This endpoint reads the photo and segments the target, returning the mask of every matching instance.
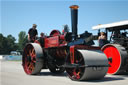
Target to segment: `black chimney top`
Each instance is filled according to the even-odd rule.
[[[78,35],[77,34],[77,25],[78,19],[77,21],[78,15],[78,10],[79,6],[75,5],[71,5],[73,6],[70,6],[71,10],[71,15],[72,29],[72,41],[76,40]]]

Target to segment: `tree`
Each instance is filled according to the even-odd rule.
[[[25,31],[21,31],[18,35],[19,37],[18,42],[19,50],[23,50],[24,47],[27,42],[27,36]]]
[[[0,54],[4,54],[5,50],[4,46],[6,46],[3,44],[7,44],[3,42],[5,42],[5,38],[1,33],[0,35]]]
[[[13,35],[8,35],[6,39],[7,39],[7,46],[9,46],[5,49],[8,49],[8,53],[11,53],[9,52],[14,51],[18,49],[18,47],[15,43],[16,40],[15,37],[11,36]]]
[[[0,41],[1,39],[0,44],[0,54],[10,54],[10,52],[17,49],[17,44],[16,46],[15,41],[16,39],[11,35],[6,36],[8,37],[4,37],[1,33],[0,36]]]

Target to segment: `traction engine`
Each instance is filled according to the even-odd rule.
[[[71,16],[72,28],[72,32],[64,32],[63,35],[60,31],[56,30],[54,30],[49,34],[51,35],[44,37],[46,38],[40,38],[40,40],[36,40],[35,43],[29,43],[25,46],[23,54],[23,58],[22,62],[25,73],[29,75],[34,75],[39,74],[42,69],[49,69],[50,71],[50,72],[58,74],[62,73],[65,71],[70,79],[75,80],[90,80],[99,79],[103,78],[106,74],[107,73],[109,64],[108,65],[108,60],[104,53],[102,52],[100,47],[92,46],[95,43],[93,42],[94,36],[92,35],[93,34],[86,31],[78,36],[77,31],[77,24],[78,6],[76,5],[72,5],[74,6],[70,6],[71,10]]]
[[[109,64],[110,66],[108,70],[108,74],[127,74],[128,70],[128,20],[124,20],[126,21],[115,22],[115,23],[106,24],[95,26],[94,25],[93,29],[98,29],[100,33],[101,28],[102,29],[105,28],[105,32],[108,39],[108,36],[110,36],[108,40],[109,42],[108,44],[104,45],[101,49],[106,55],[109,61]]]

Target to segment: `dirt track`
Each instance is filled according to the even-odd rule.
[[[0,85],[128,85],[128,74],[126,75],[106,75],[104,79],[95,81],[81,81],[83,82],[74,81],[70,80],[66,75],[66,73],[60,75],[56,75],[49,72],[49,70],[42,70],[41,74],[36,76],[30,76],[25,74],[21,65],[21,62],[19,61],[1,61],[0,59],[0,69],[1,67],[0,72],[1,70],[0,75]]]

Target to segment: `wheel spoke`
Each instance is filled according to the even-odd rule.
[[[41,59],[42,61],[41,57],[42,59],[43,53],[39,51],[38,53],[38,50],[42,50],[41,46],[35,43],[28,43],[25,47],[23,53],[23,60],[22,58],[23,66],[24,70],[26,74],[30,75],[34,74],[38,74],[41,70],[43,66],[43,62],[41,61],[38,62],[38,65],[35,64],[37,64],[36,60],[39,59],[37,60]],[[36,53],[37,51],[37,55]]]
[[[35,63],[36,63],[36,58],[32,58],[32,62]]]
[[[74,80],[80,80],[84,72],[84,69],[86,68],[82,67],[76,67],[72,68],[66,68],[67,74],[68,72],[69,78],[70,78]],[[74,58],[74,63],[73,64],[84,65],[84,59],[82,55],[80,55],[82,54],[77,51],[75,55],[76,55]],[[70,56],[68,57],[66,62],[70,64],[72,64],[70,61],[71,59],[70,60],[71,57]]]
[[[34,48],[32,46],[28,46],[25,50],[25,64],[24,62],[26,73],[28,74],[32,74],[33,71],[35,67],[36,60],[36,56]]]

